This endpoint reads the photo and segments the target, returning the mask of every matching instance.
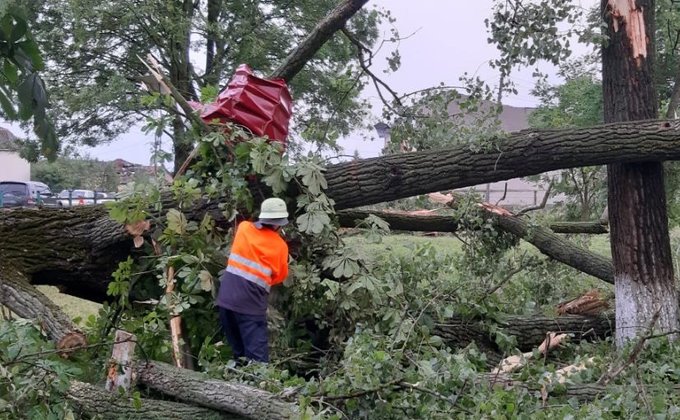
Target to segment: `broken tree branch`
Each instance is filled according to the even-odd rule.
[[[413,214],[409,212],[392,211],[364,210],[351,209],[353,210],[342,210],[337,213],[339,224],[343,227],[355,227],[370,215],[374,215],[382,219],[390,224],[390,230],[397,231],[426,232],[445,232],[454,233],[460,229],[459,222],[456,218],[452,216],[431,214]],[[593,221],[589,222],[551,222],[546,226],[556,233],[563,233],[576,234],[580,233],[589,234],[600,234],[607,233],[606,225],[599,221]]]
[[[46,296],[29,283],[25,275],[18,270],[11,266],[3,265],[0,269],[0,305],[5,306],[18,316],[37,321],[42,329],[46,332],[49,338],[55,342],[57,349],[61,355],[66,356],[78,348],[87,344],[85,336],[81,330],[77,328],[66,314]]]
[[[555,130],[527,130],[486,140],[494,144],[493,148],[473,152],[466,144],[443,150],[438,150],[404,153],[354,161],[328,166],[326,174],[328,185],[326,192],[336,203],[336,210],[362,206],[433,192],[442,191],[538,174],[558,169],[605,164],[615,162],[655,161],[680,159],[680,121],[653,120],[644,122],[603,125],[587,128]]]
[[[179,420],[190,419],[243,419],[237,415],[217,412],[209,409],[171,401],[166,401],[143,398],[139,399],[140,407],[136,408],[133,398],[123,397],[110,393],[99,387],[78,381],[72,381],[66,393],[66,398],[83,413],[96,418],[113,420],[122,418],[142,420],[153,419],[175,419]]]
[[[211,379],[207,375],[174,367],[168,364],[152,361],[137,364],[136,370],[138,383],[142,384],[154,390],[192,404],[196,404],[224,412],[231,412],[247,418],[258,419],[286,419],[295,418],[299,410],[295,404],[285,402],[268,392],[244,385]]]
[[[270,76],[272,78],[280,78],[289,81],[302,70],[305,65],[328,40],[339,30],[345,25],[347,21],[363,7],[369,0],[344,0],[323,19],[291,53],[286,59],[284,63],[275,70]]]

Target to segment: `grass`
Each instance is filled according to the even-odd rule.
[[[372,262],[389,253],[404,256],[411,252],[413,247],[425,244],[432,244],[437,251],[442,254],[456,254],[461,252],[461,241],[452,235],[445,234],[434,236],[399,234],[392,234],[382,238],[382,243],[373,243],[369,241],[362,235],[349,236],[344,238],[348,246],[357,249],[362,256]],[[84,319],[92,314],[96,315],[101,305],[96,303],[74,297],[60,293],[55,287],[46,286],[37,287],[64,310],[66,314],[73,318],[79,317]],[[607,256],[611,255],[608,235],[591,235],[571,238],[592,251]],[[680,261],[680,235],[680,229],[675,229],[671,234],[671,238],[674,245],[673,250],[673,256],[676,263]],[[533,253],[540,253],[531,245],[523,241],[521,247]],[[598,280],[592,279],[591,284],[596,285],[600,284]]]
[[[79,318],[83,320],[92,315],[96,315],[101,307],[100,304],[61,293],[59,291],[56,287],[50,286],[37,286],[37,288],[55,303],[72,319]]]
[[[381,243],[373,243],[369,241],[362,235],[357,235],[345,238],[347,245],[351,247],[357,247],[360,251],[360,255],[371,260],[380,255],[390,253],[394,253],[400,256],[405,255],[410,252],[413,247],[426,244],[432,244],[440,253],[455,254],[461,252],[461,241],[451,235],[433,236],[420,236],[404,234],[395,234],[382,237]]]

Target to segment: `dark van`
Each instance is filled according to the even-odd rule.
[[[2,181],[0,184],[0,207],[8,208],[15,207],[36,207],[40,206],[44,198],[51,196],[51,192],[48,186],[44,183],[33,181]]]

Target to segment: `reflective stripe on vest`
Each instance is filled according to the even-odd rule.
[[[255,284],[263,288],[269,293],[271,286],[264,281],[264,280],[253,274],[234,266],[228,266],[226,271],[227,271]]]
[[[270,277],[272,273],[272,270],[256,262],[246,258],[233,252],[229,255],[229,259],[237,262],[259,271],[266,277]]]

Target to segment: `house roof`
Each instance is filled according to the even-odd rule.
[[[0,151],[18,151],[21,147],[16,136],[8,130],[4,128],[0,127]]]

